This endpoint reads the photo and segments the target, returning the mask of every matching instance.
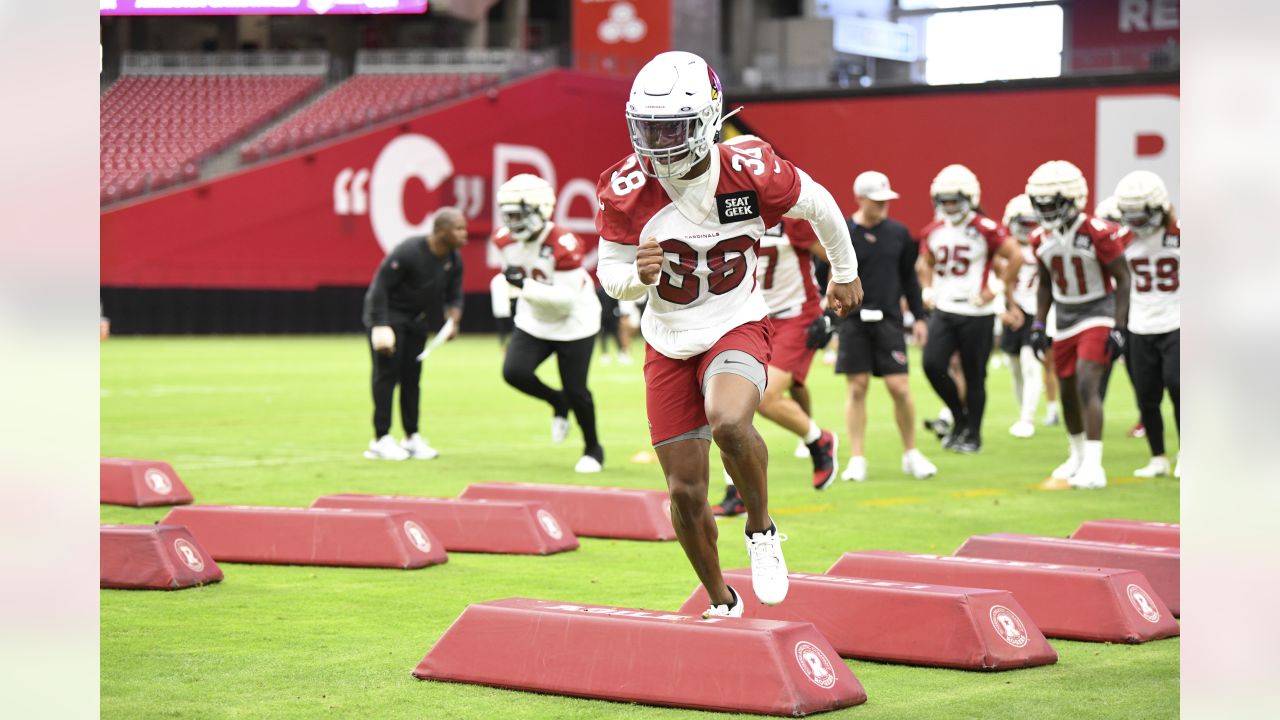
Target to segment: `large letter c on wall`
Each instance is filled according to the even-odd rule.
[[[387,252],[409,236],[427,234],[429,216],[419,224],[411,224],[405,218],[403,199],[405,183],[413,177],[423,182],[428,191],[433,191],[453,175],[454,169],[450,158],[441,145],[429,137],[417,134],[407,134],[398,137],[384,147],[374,164],[370,181],[370,219],[373,231],[380,246]]]

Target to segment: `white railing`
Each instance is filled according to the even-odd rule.
[[[121,59],[121,75],[245,74],[306,75],[326,74],[329,69],[330,59],[328,53],[323,51],[267,51],[263,52],[219,52],[207,53],[185,52],[126,52]]]
[[[443,73],[460,74],[469,73],[496,74],[506,76],[521,75],[550,68],[556,66],[556,55],[554,50],[528,51],[524,50],[466,48],[460,49],[365,49],[356,51],[355,74],[420,74]]]

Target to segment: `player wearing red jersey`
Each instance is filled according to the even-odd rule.
[[[1036,168],[1025,187],[1042,225],[1031,234],[1031,246],[1041,268],[1035,317],[1030,342],[1041,356],[1050,342],[1045,330],[1049,308],[1055,308],[1056,328],[1052,341],[1054,368],[1060,382],[1063,415],[1070,442],[1069,459],[1053,471],[1052,478],[1067,480],[1072,487],[1085,489],[1106,487],[1106,477],[1102,462],[1102,432],[1103,424],[1102,385],[1113,361],[1123,353],[1128,316],[1130,279],[1117,226],[1083,212],[1087,200],[1088,186],[1079,168],[1067,161],[1050,161]]]
[[[659,54],[637,74],[625,109],[634,153],[603,173],[598,184],[600,247],[597,274],[605,291],[621,301],[649,297],[641,328],[648,345],[644,370],[649,431],[670,490],[672,518],[680,543],[712,600],[707,616],[740,616],[744,607],[738,593],[726,585],[720,570],[715,520],[707,500],[710,442],[714,440],[747,508],[746,535],[755,594],[765,604],[783,601],[788,585],[780,535],[767,509],[767,448],[751,422],[763,396],[771,350],[769,312],[756,277],[760,237],[785,216],[811,220],[834,268],[827,294],[829,308],[842,316],[862,301],[856,261],[839,209],[831,194],[757,138],[726,144],[715,143],[723,120],[720,80],[700,57],[683,51]]]

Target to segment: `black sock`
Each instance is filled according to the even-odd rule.
[[[776,524],[772,523],[768,528],[763,531],[766,534],[777,534],[776,528]],[[744,533],[748,539],[754,534],[762,531],[750,531],[744,529]]]

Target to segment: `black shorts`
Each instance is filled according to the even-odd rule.
[[[877,377],[908,373],[905,336],[901,320],[889,316],[878,322],[864,322],[855,315],[845,319],[838,325],[839,343],[835,372],[842,374],[853,374],[870,373]]]
[[[1018,354],[1022,347],[1029,344],[1031,327],[1035,317],[1033,313],[1028,313],[1023,309],[1024,321],[1018,330],[1011,329],[1009,325],[1002,323],[1002,330],[1000,342],[1000,349],[1005,353],[1012,355]]]

